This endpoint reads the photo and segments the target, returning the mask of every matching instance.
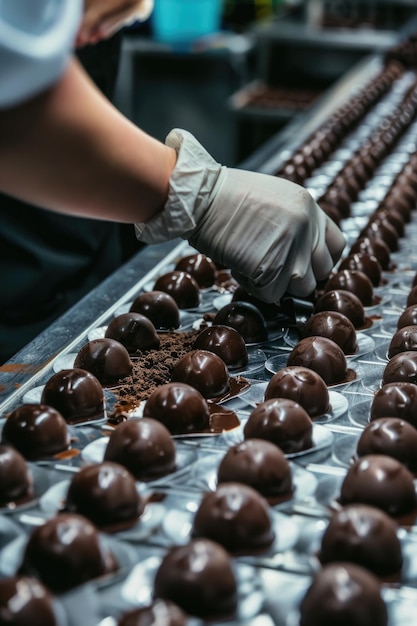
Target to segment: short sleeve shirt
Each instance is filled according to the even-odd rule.
[[[73,48],[75,37],[82,13],[82,0],[0,0],[0,108],[7,108],[18,104],[42,91],[54,83],[63,72]]]

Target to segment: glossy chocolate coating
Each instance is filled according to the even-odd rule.
[[[417,507],[417,500],[412,473],[401,463],[392,457],[374,454],[361,457],[351,465],[341,485],[340,500],[341,505],[356,503],[367,504],[378,508],[393,516],[397,516],[413,512]]]
[[[41,396],[42,403],[53,407],[62,414],[66,421],[71,424],[97,419],[104,417],[105,403],[103,389],[100,383],[96,377],[88,371],[77,368],[58,371],[46,383]]]
[[[84,516],[90,520],[99,528],[107,528],[114,525],[122,525],[126,527],[133,525],[144,511],[144,503],[137,490],[135,480],[132,474],[122,465],[107,460],[102,462],[84,466],[71,479],[66,497],[65,510],[72,513],[77,513]]]
[[[145,292],[136,297],[131,306],[130,311],[139,313],[149,318],[157,330],[171,330],[180,327],[180,313],[178,305],[172,296],[162,291]]]
[[[192,530],[192,537],[205,537],[218,543],[233,554],[250,554],[268,549],[274,541],[274,532],[272,528],[269,503],[254,489],[241,483],[221,483],[214,492],[209,492],[205,494],[194,516]]]
[[[74,367],[86,370],[93,374],[99,381],[103,385],[112,385],[116,384],[131,374],[133,367],[128,351],[119,341],[110,338],[92,339],[80,349],[74,360]]]
[[[392,518],[383,511],[377,508],[362,504],[351,504],[334,513],[322,537],[319,557],[322,564],[341,561],[352,562],[364,567],[377,576],[382,577],[399,574],[403,563],[401,543],[397,535],[397,525]]]
[[[202,330],[197,337],[192,349],[210,351],[219,356],[229,369],[240,369],[247,365],[248,361],[248,351],[243,337],[233,328],[222,325],[212,325]]]
[[[137,480],[150,480],[168,474],[176,469],[176,447],[169,431],[160,421],[147,417],[136,420],[131,419],[121,423],[110,435],[104,455],[105,460],[122,464],[130,471]]]
[[[381,585],[379,579],[363,567],[350,563],[335,563],[324,566],[314,577],[312,582],[300,604],[300,617],[299,626],[362,626],[388,626],[388,616],[387,609],[381,594]]]
[[[258,439],[248,439],[229,448],[220,462],[217,473],[218,483],[239,482],[250,486],[266,497],[278,497],[291,495],[293,489],[291,468],[283,452],[274,444],[269,441]]]
[[[375,238],[383,240],[387,245],[390,251],[393,252],[398,251],[399,247],[399,242],[398,244],[399,237],[398,233],[393,225],[386,220],[380,220],[374,219],[361,231],[360,235],[364,237]]]
[[[366,321],[364,307],[359,298],[354,294],[345,290],[330,290],[323,294],[317,301],[314,307],[314,311],[315,313],[323,311],[334,311],[339,312],[346,316],[352,323],[356,329],[362,328],[366,325]]]
[[[183,609],[186,613],[208,619],[213,619],[233,616],[237,608],[237,582],[233,568],[231,558],[225,549],[217,543],[207,539],[195,538],[185,545],[171,548],[164,556],[155,576],[154,583],[154,597],[172,601]]]
[[[330,411],[329,393],[325,382],[319,374],[309,368],[296,366],[283,368],[273,375],[268,384],[265,393],[265,400],[276,398],[287,398],[293,400],[302,406],[311,418],[320,416]]]
[[[370,409],[370,420],[374,420],[386,417],[398,417],[408,422],[417,428],[417,384],[404,381],[385,384],[376,392],[373,398]]]
[[[259,404],[252,411],[244,427],[244,439],[264,439],[270,441],[280,448],[286,454],[291,454],[313,447],[312,437],[313,431],[313,425],[311,419],[305,409],[295,401],[285,398],[272,398]]]
[[[183,383],[171,382],[160,386],[154,391],[148,399],[145,404],[143,413],[145,417],[151,417],[158,420],[164,424],[172,435],[206,431],[209,426],[209,410],[207,402],[200,392],[190,385]]]
[[[407,307],[399,317],[397,323],[397,328],[399,329],[405,326],[417,325],[417,304]]]
[[[117,564],[113,555],[102,547],[96,527],[87,519],[80,515],[68,513],[62,513],[48,520],[43,524],[32,531],[27,542],[19,572],[40,579],[53,593],[61,593],[69,590],[88,581],[110,573],[117,569]]]
[[[373,421],[364,429],[357,443],[357,454],[359,457],[371,454],[384,454],[395,458],[405,465],[412,472],[417,473],[417,431],[411,423],[396,417],[383,417]]]
[[[33,496],[33,478],[29,467],[26,462],[25,458],[13,447],[6,445],[0,445],[0,506],[12,506],[22,500],[29,499]]]
[[[255,296],[246,291],[243,287],[239,285],[235,290],[232,297],[232,302],[248,302],[254,305],[262,314],[266,320],[275,320],[279,312],[279,306],[273,303],[268,303],[261,300]]]
[[[35,578],[14,576],[0,581],[0,625],[5,626],[58,626],[58,622],[56,618],[53,606],[53,598],[47,589],[38,581]]]
[[[406,303],[406,307],[409,307],[417,304],[417,286],[415,286],[411,288],[407,297]]]
[[[358,349],[356,331],[352,322],[344,315],[336,311],[322,311],[312,315],[307,321],[302,330],[302,338],[314,336],[319,336],[326,337],[332,340],[342,349],[345,354],[350,355],[355,354]]]
[[[246,344],[257,343],[267,340],[268,336],[267,328],[265,318],[257,307],[249,302],[239,301],[234,301],[223,307],[217,313],[213,321],[214,325],[225,325],[234,328],[243,337]]]
[[[206,350],[193,350],[184,355],[176,364],[173,369],[171,377],[172,382],[181,382],[190,385],[196,389],[206,398],[215,398],[223,395],[230,389],[229,374],[226,365],[222,359],[214,353]]]
[[[187,619],[186,615],[178,606],[171,602],[160,599],[156,599],[150,605],[131,610],[121,616],[116,625],[119,626],[187,626]]]
[[[329,278],[324,288],[325,292],[336,290],[341,290],[348,291],[355,294],[365,306],[371,306],[373,303],[373,287],[369,278],[362,272],[358,270],[351,270],[348,269],[339,271]]]
[[[381,284],[382,272],[382,268],[377,258],[369,254],[358,252],[349,255],[343,259],[339,266],[339,270],[358,270],[365,274],[370,280],[373,286],[377,287]]]
[[[382,377],[382,385],[394,382],[408,382],[416,384],[417,382],[417,351],[404,351],[406,352],[401,352],[392,357],[384,369]]]
[[[186,272],[180,271],[172,271],[160,276],[155,283],[153,289],[156,291],[162,291],[168,293],[176,301],[177,305],[180,309],[185,309],[198,307],[200,303],[200,292],[198,283],[191,275]]]
[[[300,340],[290,353],[287,362],[287,366],[299,366],[308,367],[320,375],[327,385],[337,384],[344,381],[346,377],[347,367],[346,358],[341,348],[333,340],[323,337],[313,336]]]
[[[207,288],[212,286],[215,282],[216,266],[214,262],[210,258],[205,255],[200,253],[196,253],[184,257],[178,261],[175,267],[175,270],[185,272],[191,275],[197,282],[200,288]]]
[[[157,349],[160,345],[160,340],[157,334],[154,326],[150,319],[141,314],[133,312],[129,312],[116,316],[109,324],[105,333],[105,337],[117,340],[124,346],[131,355],[140,350]]]
[[[350,248],[350,253],[364,252],[377,258],[383,270],[389,270],[391,265],[391,252],[387,244],[381,239],[376,237],[362,236],[357,239]]]
[[[42,404],[23,404],[10,413],[4,425],[2,433],[2,442],[14,446],[27,460],[33,460],[45,458],[68,449],[72,445],[67,423],[63,416],[55,408]]]
[[[396,331],[391,339],[388,349],[388,358],[391,358],[395,355],[401,352],[417,350],[417,325],[412,325],[408,326],[404,326]]]

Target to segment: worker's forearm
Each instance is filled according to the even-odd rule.
[[[19,107],[0,112],[0,190],[43,207],[65,213],[126,222],[145,222],[162,208],[168,194],[168,181],[176,160],[175,151],[152,138],[124,118],[97,90],[75,59],[59,83],[43,94]]]

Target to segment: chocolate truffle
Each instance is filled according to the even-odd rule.
[[[267,386],[265,393],[265,400],[269,400],[273,398],[287,398],[293,400],[302,406],[311,418],[320,416],[326,413],[331,409],[330,405],[328,389],[325,382],[319,374],[307,367],[294,366],[290,367],[285,367],[272,376]]]
[[[58,626],[58,622],[54,611],[52,595],[49,592],[41,583],[34,578],[20,576],[14,577],[6,578],[0,581],[0,625],[5,626],[45,626]]]
[[[240,301],[241,302],[248,302],[254,305],[262,314],[266,320],[275,320],[280,310],[278,305],[272,303],[268,303],[261,300],[255,296],[246,291],[243,287],[239,285],[233,293],[232,298],[232,302]]]
[[[390,456],[396,459],[402,463],[413,473],[417,473],[417,430],[408,422],[396,417],[384,417],[373,421],[364,429],[358,440],[356,449],[358,457],[360,457],[371,454],[381,454]]]
[[[396,252],[399,248],[399,242],[398,244],[399,237],[398,233],[393,225],[386,220],[378,220],[373,218],[371,222],[361,231],[360,235],[364,237],[374,238],[383,240],[387,245],[391,252]]]
[[[347,372],[347,365],[345,356],[342,349],[332,340],[325,337],[314,336],[301,339],[289,354],[287,366],[299,366],[308,367],[320,375],[327,385],[331,385],[340,383],[346,380]]]
[[[243,337],[233,328],[222,325],[213,325],[205,328],[198,334],[193,347],[194,350],[203,350],[212,352],[222,359],[229,369],[238,369],[242,368],[248,364],[248,351]]]
[[[229,375],[226,365],[222,359],[214,353],[206,350],[193,350],[183,356],[176,364],[173,369],[171,377],[172,382],[180,382],[190,385],[196,389],[206,398],[213,398],[221,396],[228,392],[230,388]]]
[[[100,463],[93,464],[82,467],[71,479],[66,497],[65,511],[82,515],[92,521],[97,527],[111,532],[125,529],[135,524],[144,511],[144,503],[136,488],[135,480],[132,474],[122,465],[107,460]]]
[[[203,254],[199,253],[195,253],[186,256],[180,259],[175,266],[175,270],[187,273],[193,277],[198,284],[200,288],[207,288],[213,286],[215,281],[216,267],[215,263],[210,258]]]
[[[340,561],[352,562],[367,569],[379,577],[399,576],[403,564],[401,543],[397,535],[398,526],[390,516],[380,509],[364,504],[351,504],[334,513],[322,537],[319,557],[322,564]]]
[[[374,420],[386,417],[395,417],[400,418],[408,422],[417,428],[417,385],[410,382],[403,381],[384,384],[376,393],[373,398],[370,409],[370,420]]]
[[[180,313],[178,305],[172,296],[162,291],[145,292],[136,297],[131,306],[130,311],[139,313],[150,319],[154,326],[158,330],[171,330],[180,327]]]
[[[408,514],[415,511],[417,507],[417,498],[412,474],[403,464],[390,456],[375,454],[361,457],[351,465],[341,485],[340,502],[343,505],[357,503],[362,503],[377,507],[392,516],[399,516]]]
[[[34,494],[32,473],[23,456],[13,447],[6,445],[0,445],[0,506],[3,507],[7,506],[13,508],[18,504],[31,499]]]
[[[187,626],[188,621],[186,615],[178,606],[171,602],[160,599],[156,599],[149,605],[131,610],[121,616],[117,622],[117,626]]]
[[[397,330],[394,334],[390,342],[388,349],[388,358],[392,358],[393,356],[401,352],[409,351],[413,351],[417,350],[417,325],[412,325],[408,326],[405,326]]]
[[[66,421],[71,424],[75,424],[92,420],[96,420],[104,417],[105,403],[103,389],[100,383],[96,377],[88,371],[77,368],[65,369],[54,374],[46,383],[41,395],[41,402],[54,408],[61,413]]]
[[[320,296],[314,306],[314,313],[325,311],[334,311],[344,314],[352,323],[356,330],[366,327],[366,321],[364,307],[358,296],[348,291],[342,290],[330,290]]]
[[[200,302],[200,295],[199,286],[196,280],[191,275],[186,272],[180,271],[172,271],[160,276],[155,283],[153,289],[156,291],[162,291],[171,295],[176,302],[178,307],[181,309],[195,308],[199,306]]]
[[[404,382],[417,383],[417,351],[404,351],[406,352],[401,352],[393,356],[387,364],[383,372],[382,379],[382,385],[394,382]]]
[[[346,269],[337,272],[329,278],[324,288],[324,292],[336,290],[341,290],[348,291],[355,294],[365,306],[372,306],[374,302],[373,293],[373,287],[369,278],[362,272],[358,270],[352,270]]]
[[[383,270],[389,270],[391,266],[391,252],[387,244],[382,239],[375,237],[363,236],[358,238],[352,245],[350,249],[350,254],[358,252],[364,252],[377,258]]]
[[[355,354],[358,350],[356,331],[354,326],[350,320],[344,315],[336,311],[322,311],[312,315],[307,321],[302,329],[302,338],[314,336],[319,336],[326,337],[332,340],[342,349],[345,354],[350,355]]]
[[[200,392],[190,385],[184,383],[172,382],[160,386],[151,394],[145,404],[143,413],[144,417],[151,417],[160,421],[166,426],[172,435],[185,434],[208,431],[210,415],[207,402]]]
[[[381,594],[381,584],[378,578],[364,568],[356,564],[339,562],[325,566],[315,574],[312,582],[300,604],[300,619],[299,626],[371,626],[388,626],[388,616],[387,609]]]
[[[409,307],[417,304],[417,286],[415,286],[411,288],[407,297],[406,303],[406,307]]]
[[[343,259],[339,266],[339,270],[358,270],[365,274],[370,280],[374,288],[377,287],[381,284],[382,274],[382,268],[376,257],[369,254],[357,252],[349,255]]]
[[[38,578],[48,588],[55,593],[62,593],[93,579],[100,577],[115,571],[118,567],[113,554],[102,547],[96,527],[86,518],[77,514],[61,513],[35,528],[31,533],[28,539],[19,573]]]
[[[4,425],[2,433],[2,442],[14,446],[27,460],[35,460],[49,457],[70,448],[71,440],[67,423],[62,415],[55,408],[42,404],[23,404],[10,413]]]
[[[105,333],[105,337],[116,340],[122,344],[131,355],[140,350],[157,349],[160,345],[160,340],[157,334],[154,326],[150,319],[141,314],[133,312],[129,312],[116,316],[109,324]]]
[[[121,423],[110,435],[104,454],[104,460],[119,463],[126,467],[137,480],[148,481],[168,474],[176,469],[176,450],[174,442],[168,429],[159,421],[146,416],[140,419],[131,419]]]
[[[233,328],[243,337],[246,344],[258,343],[267,340],[268,334],[265,318],[256,306],[248,302],[234,301],[223,307],[217,313],[213,321],[214,325],[225,325]]]
[[[229,448],[222,458],[218,467],[217,475],[218,483],[236,482],[246,484],[257,490],[262,495],[267,498],[287,499],[293,494],[292,473],[291,468],[283,452],[274,444],[269,441],[258,439],[248,439]]]
[[[417,325],[417,304],[407,307],[399,317],[397,323],[397,329],[407,326],[413,325]]]
[[[271,546],[274,540],[274,532],[272,527],[269,503],[253,488],[240,483],[221,483],[214,492],[205,494],[194,516],[192,530],[192,537],[205,537],[218,543],[231,553],[235,555],[251,554],[265,551]]]
[[[195,538],[185,545],[171,548],[164,556],[156,573],[154,581],[154,597],[172,601],[183,609],[186,613],[206,619],[218,619],[229,618],[235,614],[237,607],[237,582],[230,556],[226,550],[216,542],[203,538]]]
[[[293,454],[311,448],[313,444],[313,426],[312,421],[305,409],[295,401],[285,398],[273,398],[260,403],[252,411],[244,427],[244,439],[264,439],[270,441],[280,448],[286,454]]]
[[[82,347],[77,354],[74,361],[74,367],[83,369],[93,374],[99,381],[103,385],[114,385],[116,384],[131,374],[133,367],[128,351],[119,341],[109,338],[103,338],[90,341]]]

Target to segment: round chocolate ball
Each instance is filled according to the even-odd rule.
[[[406,326],[417,325],[417,304],[407,307],[399,317],[397,323],[397,329],[399,329]]]
[[[193,277],[201,288],[207,288],[212,286],[215,282],[216,266],[214,262],[210,258],[203,254],[199,253],[195,253],[186,256],[180,259],[175,266],[175,270],[187,273]]]
[[[313,444],[313,424],[311,418],[303,407],[295,401],[285,398],[273,398],[260,403],[252,411],[243,429],[245,439],[264,439],[270,441],[277,446],[286,454],[291,454],[312,448]]]
[[[379,239],[383,240],[387,245],[391,252],[395,252],[399,250],[399,236],[397,231],[393,225],[386,220],[376,218],[372,218],[372,220],[361,232],[359,236]]]
[[[51,406],[61,413],[66,421],[71,424],[76,424],[82,422],[104,418],[105,404],[103,389],[97,378],[91,373],[85,370],[77,368],[60,370],[47,380],[41,395],[41,403]]]
[[[198,283],[191,275],[183,271],[172,271],[160,276],[156,281],[153,288],[156,291],[162,291],[169,294],[175,301],[180,309],[186,309],[199,307],[200,301],[200,292]]]
[[[312,336],[300,340],[290,353],[287,362],[288,367],[297,366],[308,367],[320,375],[327,385],[333,385],[345,381],[347,373],[347,367],[346,358],[341,348],[332,340],[325,337]]]
[[[346,316],[352,323],[356,330],[366,327],[366,321],[364,307],[358,296],[351,292],[344,290],[331,290],[321,295],[314,306],[314,312],[316,313],[324,311],[336,311]]]
[[[14,446],[27,460],[36,460],[49,457],[70,448],[71,440],[67,423],[63,416],[55,408],[42,404],[28,403],[18,407],[9,414],[2,431],[2,442]]]
[[[178,305],[172,296],[162,291],[145,292],[136,297],[131,306],[130,311],[141,314],[150,319],[154,326],[158,330],[172,330],[180,327],[180,313]]]
[[[25,459],[18,450],[8,445],[0,445],[0,506],[5,507],[7,506],[13,508],[18,504],[32,498],[34,494],[32,473]]]
[[[382,385],[395,382],[404,382],[417,383],[417,351],[404,351],[406,352],[401,352],[393,356],[385,367],[382,376]]]
[[[210,417],[209,408],[206,400],[199,391],[190,385],[184,383],[172,382],[160,386],[150,395],[145,404],[143,412],[144,417],[151,417],[163,423],[173,435],[207,431],[209,429]]]
[[[178,606],[171,602],[160,599],[156,599],[149,605],[131,610],[123,614],[117,622],[117,626],[187,626],[188,620],[186,615]]]
[[[155,327],[149,318],[141,314],[133,312],[128,312],[117,316],[110,322],[105,332],[105,337],[116,340],[122,344],[131,355],[140,350],[158,349],[160,345],[160,340],[156,332]]]
[[[265,400],[269,400],[275,398],[287,398],[293,400],[302,406],[311,418],[320,416],[326,413],[331,409],[330,404],[328,388],[325,382],[317,372],[306,367],[293,366],[283,368],[273,375],[268,384],[265,393]]]
[[[214,353],[206,350],[192,350],[179,359],[173,369],[171,376],[172,382],[180,382],[190,385],[196,389],[206,398],[213,398],[221,396],[228,392],[230,388],[229,375],[226,365],[222,359]]]
[[[374,288],[377,287],[381,284],[382,274],[382,268],[376,257],[369,254],[357,252],[349,255],[343,259],[339,266],[339,270],[358,270],[365,274],[370,280]]]
[[[370,411],[370,420],[374,420],[386,417],[395,417],[400,418],[408,422],[417,428],[417,384],[405,381],[385,384],[376,392],[372,400]]]
[[[406,304],[407,309],[409,307],[417,304],[417,286],[415,286],[411,288],[407,297]]]
[[[104,455],[104,460],[119,463],[127,468],[137,480],[148,481],[168,474],[176,469],[176,448],[168,428],[158,420],[147,417],[139,419],[133,419],[123,422],[110,434]]]
[[[163,558],[156,573],[154,581],[154,597],[172,601],[188,614],[200,617],[204,619],[227,619],[235,614],[237,607],[237,581],[230,555],[224,548],[217,543],[204,538],[195,538],[185,545],[170,548]]]
[[[233,328],[222,325],[212,325],[201,330],[196,339],[193,346],[193,350],[201,350],[213,352],[226,364],[229,369],[240,369],[248,364],[248,351],[243,337]]]
[[[239,285],[233,293],[232,298],[232,302],[248,302],[256,307],[262,314],[266,320],[275,320],[280,310],[278,305],[273,303],[268,303],[261,300],[255,296],[246,291],[243,287]]]
[[[352,270],[346,269],[337,272],[329,278],[324,288],[324,292],[336,290],[341,290],[348,291],[355,294],[365,306],[372,306],[374,302],[373,287],[369,278],[362,272],[358,270]]]
[[[258,343],[267,340],[268,334],[265,318],[257,307],[249,302],[239,301],[233,301],[219,310],[215,316],[213,323],[215,325],[223,325],[232,327],[242,336],[246,344]]]
[[[114,385],[116,384],[131,374],[133,367],[128,351],[119,341],[109,338],[93,339],[81,347],[74,360],[74,367],[86,370],[93,374],[99,381],[103,385]]]
[[[350,355],[355,354],[358,350],[356,331],[352,322],[344,315],[336,311],[322,311],[314,314],[309,318],[302,329],[302,338],[314,336],[319,336],[326,337],[332,340],[342,349],[345,354]]]
[[[360,236],[353,244],[350,249],[350,254],[358,252],[363,252],[376,257],[380,264],[383,270],[389,270],[391,267],[391,252],[387,244],[379,237]]]
[[[411,325],[409,326],[404,326],[396,331],[392,337],[388,349],[388,358],[391,358],[395,355],[401,352],[417,350],[417,325]]]
[[[53,604],[53,597],[43,584],[34,578],[21,576],[13,576],[15,577],[3,578],[0,582],[0,625],[5,626],[45,626],[58,626],[58,621]]]
[[[371,422],[362,432],[358,440],[356,450],[358,458],[364,456],[371,454],[382,454],[395,458],[406,466],[413,473],[417,473],[417,430],[408,422],[397,417],[381,417]]]

